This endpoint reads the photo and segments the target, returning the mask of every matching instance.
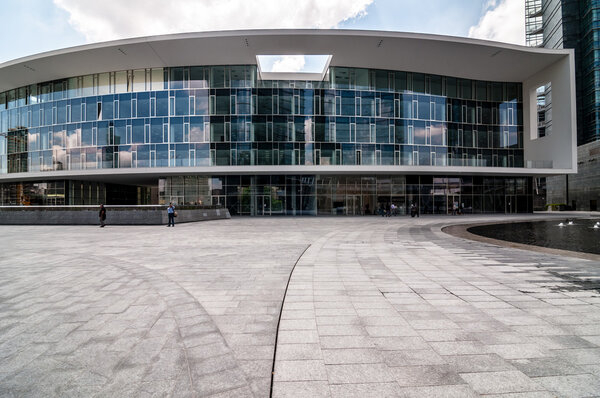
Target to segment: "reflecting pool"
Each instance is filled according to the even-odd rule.
[[[599,220],[583,219],[577,219],[571,220],[561,219],[559,220],[528,222],[524,222],[503,224],[485,225],[468,228],[469,232],[486,237],[496,239],[525,244],[572,251],[596,254],[600,254],[600,228],[594,227]],[[573,224],[568,224],[570,220]]]

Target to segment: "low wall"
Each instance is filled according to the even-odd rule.
[[[0,225],[99,225],[99,206],[0,206]],[[166,206],[105,206],[107,212],[106,225],[166,225],[168,221]],[[229,211],[225,208],[203,207],[191,206],[189,207],[178,207],[176,210],[179,216],[175,219],[175,223],[204,221],[230,218]]]

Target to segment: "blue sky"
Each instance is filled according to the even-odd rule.
[[[486,0],[378,0],[367,7],[367,14],[363,17],[350,20],[340,24],[340,28],[357,29],[373,29],[441,34],[457,36],[467,36],[470,27],[477,24],[485,9]]]
[[[0,63],[41,52],[90,43],[121,38],[169,33],[231,29],[278,28],[331,28],[384,30],[429,33],[480,38],[520,43],[522,32],[515,32],[524,24],[522,12],[524,0],[251,0],[169,0],[30,0],[0,0],[3,19],[4,40],[0,41]]]

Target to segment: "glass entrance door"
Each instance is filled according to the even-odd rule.
[[[264,216],[270,216],[271,214],[271,197],[266,195],[258,195],[256,196],[255,205],[256,203],[255,210],[255,215]]]
[[[509,195],[505,196],[505,213],[516,213],[516,197],[513,195]]]
[[[347,215],[360,215],[362,214],[361,209],[362,209],[361,196],[359,195],[350,195],[352,196],[347,196],[347,205],[346,212],[347,210]]]
[[[460,206],[461,202],[460,200],[460,196],[456,195],[448,195],[447,200],[448,204],[447,205],[448,212],[446,213],[451,215],[458,214],[460,210]]]

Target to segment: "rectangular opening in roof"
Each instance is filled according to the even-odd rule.
[[[302,80],[322,80],[326,73],[331,59],[331,55],[257,55],[257,62],[260,75],[262,79],[269,80],[293,79]]]

